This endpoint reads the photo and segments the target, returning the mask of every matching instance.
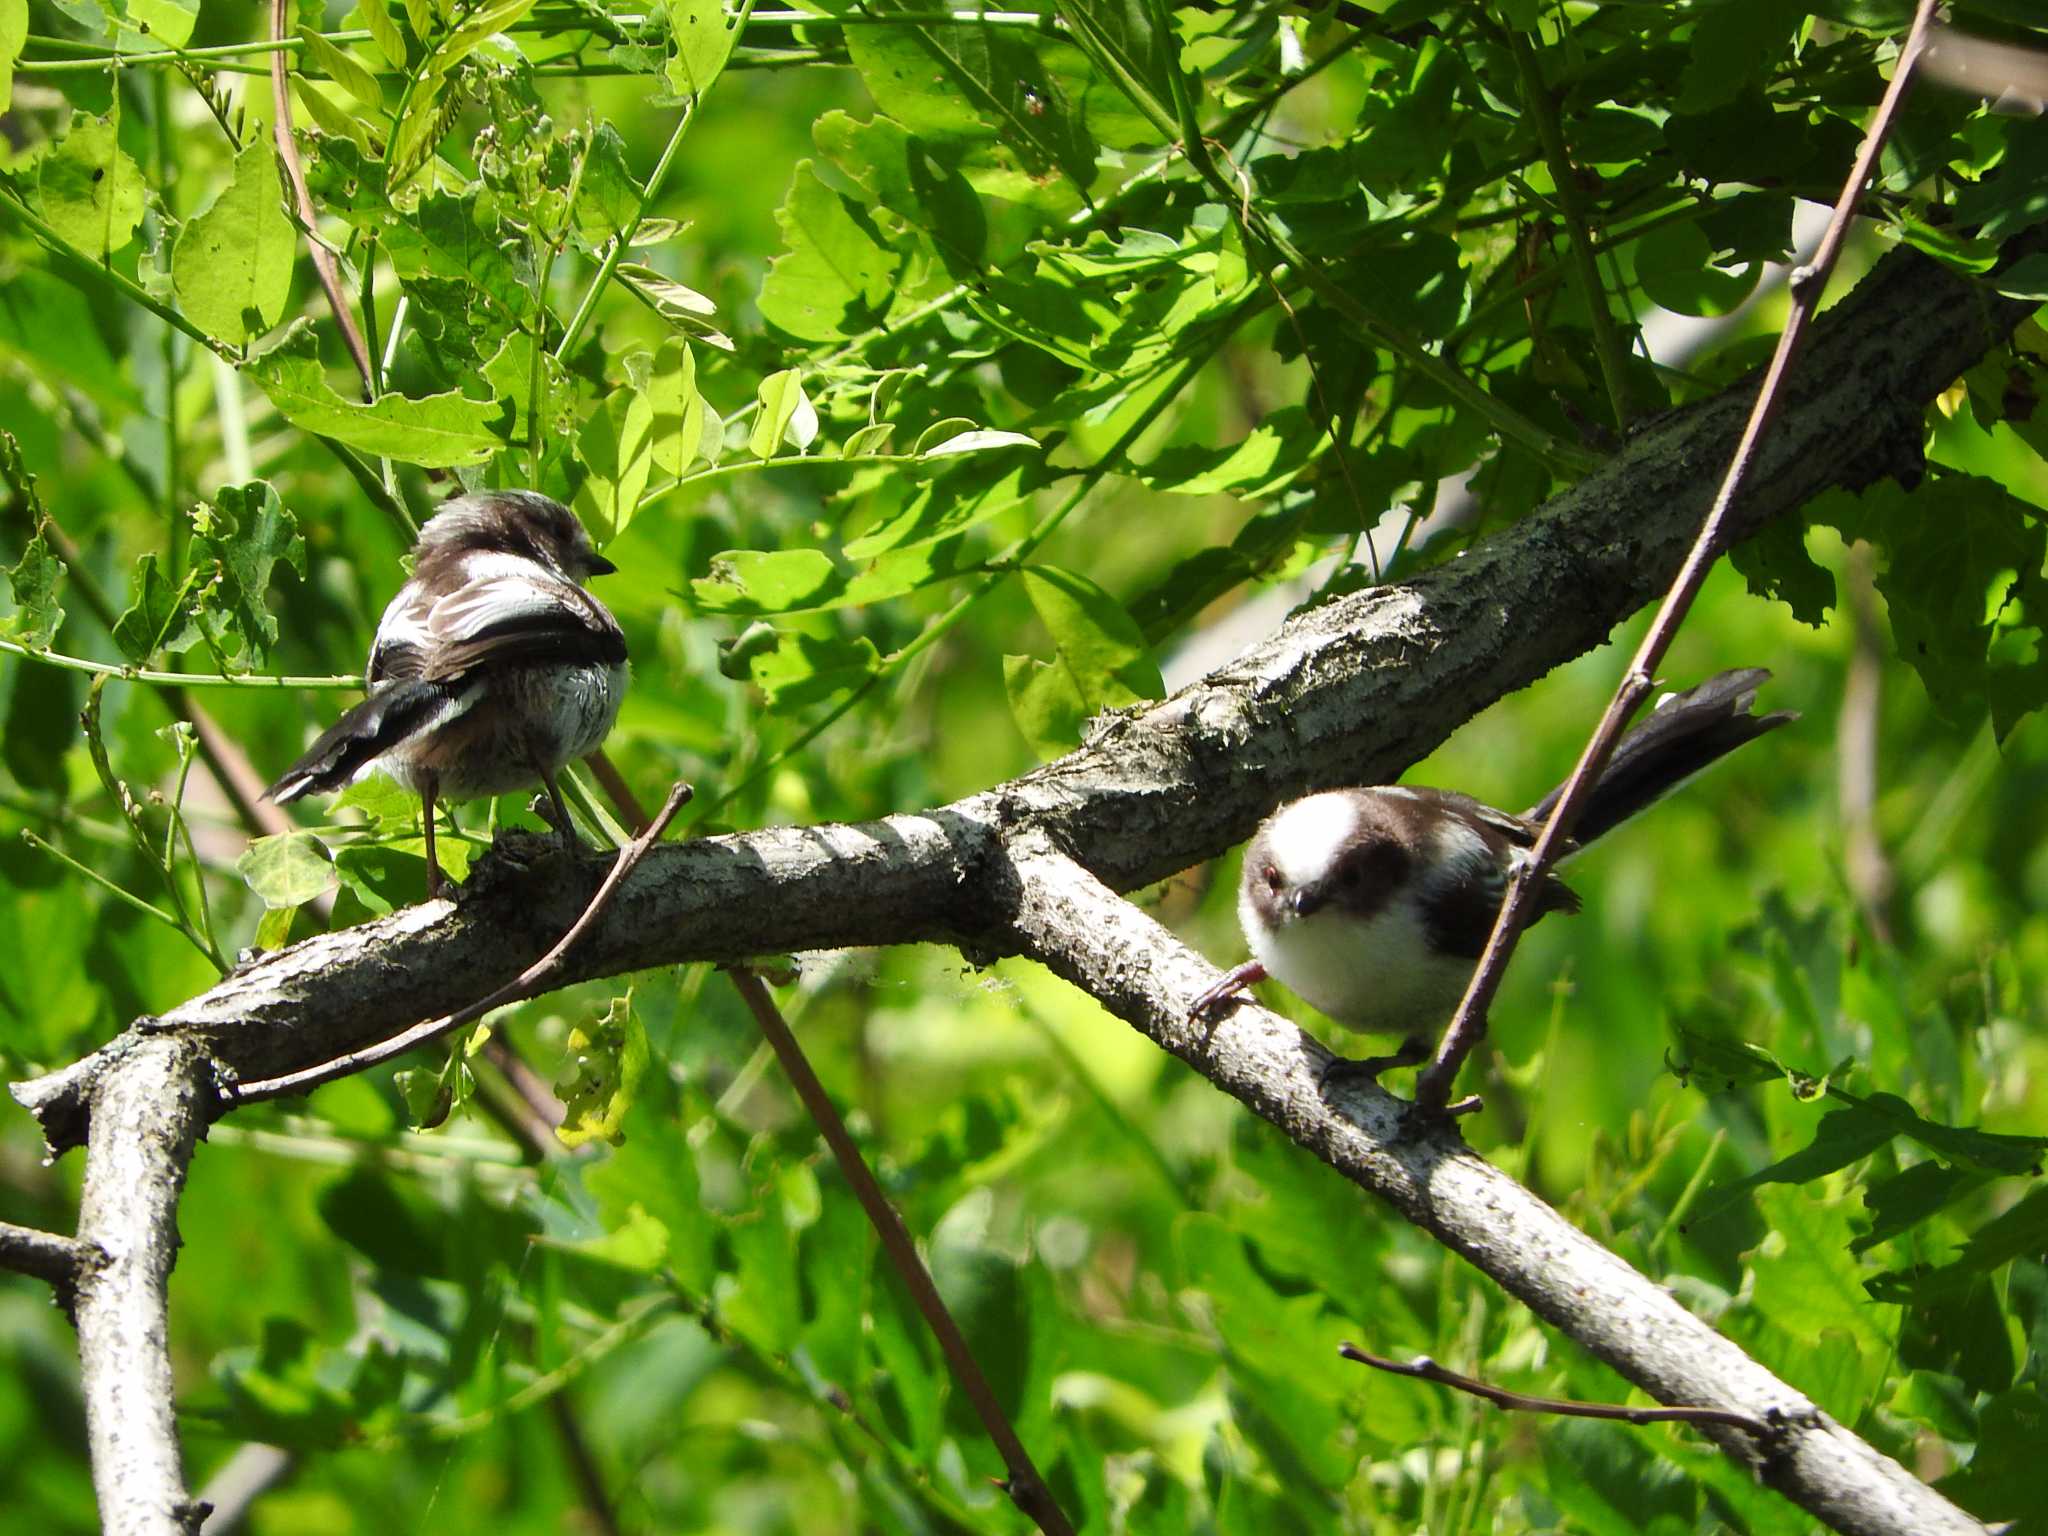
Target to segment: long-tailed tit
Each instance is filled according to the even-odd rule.
[[[617,569],[595,551],[575,514],[553,500],[531,491],[499,491],[454,497],[426,524],[415,547],[413,574],[384,610],[366,666],[367,698],[340,717],[266,793],[276,804],[340,789],[375,769],[422,796],[430,896],[440,896],[444,885],[433,845],[436,799],[462,800],[504,793],[539,781],[550,796],[555,827],[566,843],[574,838],[556,779],[561,767],[598,747],[613,725],[627,682],[627,647],[614,616],[580,583]]]
[[[1352,1029],[1405,1035],[1401,1053],[1360,1066],[1380,1067],[1419,1060],[1428,1052],[1424,1032],[1442,1025],[1461,999],[1497,918],[1509,876],[1529,855],[1564,786],[1518,817],[1457,792],[1384,785],[1332,790],[1296,800],[1269,816],[1246,849],[1237,909],[1252,958],[1197,1001],[1198,1016],[1257,980],[1273,976],[1330,1018]],[[1798,717],[1789,711],[1757,717],[1750,712],[1766,669],[1727,671],[1667,700],[1624,736],[1580,812],[1573,851],[1607,832],[1731,750]],[[1579,898],[1551,873],[1544,878],[1534,914],[1578,911]]]

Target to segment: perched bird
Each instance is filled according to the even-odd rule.
[[[551,797],[554,826],[566,843],[575,839],[556,779],[558,769],[597,748],[612,727],[627,683],[627,647],[616,618],[580,584],[617,568],[597,553],[574,513],[548,497],[529,491],[497,491],[451,498],[425,526],[415,546],[413,573],[384,610],[366,666],[367,698],[344,714],[265,793],[277,804],[340,789],[378,768],[422,797],[430,897],[445,887],[433,847],[436,798],[462,800],[507,792],[539,781]]]
[[[1496,921],[1510,873],[1526,861],[1564,786],[1522,816],[1511,815],[1454,791],[1384,785],[1316,793],[1279,808],[1262,826],[1245,851],[1239,898],[1239,919],[1253,957],[1204,994],[1193,1010],[1200,1017],[1246,986],[1271,975],[1335,1021],[1355,1030],[1405,1034],[1400,1053],[1358,1065],[1366,1071],[1421,1060],[1429,1047],[1423,1032],[1441,1026],[1460,1001]],[[1798,716],[1788,711],[1758,717],[1749,712],[1768,671],[1755,668],[1721,674],[1668,699],[1623,737],[1582,808],[1571,852],[1602,835],[1725,754]],[[1531,922],[1550,911],[1575,912],[1580,899],[1552,873],[1544,878]]]

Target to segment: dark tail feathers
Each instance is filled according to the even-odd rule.
[[[348,785],[372,760],[420,730],[447,707],[456,691],[447,680],[409,680],[386,687],[350,709],[312,744],[305,754],[265,791],[265,798],[282,805],[311,793],[332,793]]]
[[[1571,833],[1582,846],[1645,808],[1702,769],[1751,740],[1799,718],[1797,712],[1783,711],[1763,716],[1750,714],[1759,687],[1771,676],[1766,668],[1727,671],[1669,699],[1623,736]],[[1527,814],[1532,821],[1546,821],[1562,792],[1562,784]]]

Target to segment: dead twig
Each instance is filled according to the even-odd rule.
[[[1495,1404],[1505,1410],[1547,1413],[1554,1415],[1620,1421],[1638,1425],[1659,1422],[1684,1422],[1722,1425],[1746,1431],[1764,1440],[1776,1434],[1771,1421],[1731,1410],[1691,1406],[1634,1407],[1538,1397],[1504,1389],[1444,1367],[1425,1355],[1405,1363],[1372,1354],[1346,1341],[1339,1346],[1339,1356],[1385,1372],[1449,1386]]]

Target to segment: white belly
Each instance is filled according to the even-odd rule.
[[[1408,903],[1397,901],[1364,923],[1331,908],[1273,926],[1264,925],[1249,911],[1240,914],[1254,956],[1273,977],[1336,1022],[1354,1030],[1398,1034],[1427,1033],[1441,1026],[1455,1008],[1474,969],[1474,961],[1432,955],[1419,922]]]

